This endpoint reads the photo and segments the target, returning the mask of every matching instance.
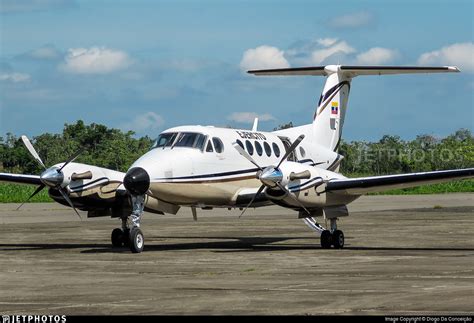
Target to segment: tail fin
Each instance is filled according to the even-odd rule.
[[[459,68],[450,66],[440,67],[391,66],[351,66],[330,65],[326,66],[276,69],[264,70],[256,70],[248,71],[248,73],[256,75],[281,76],[326,76],[327,79],[313,117],[313,137],[317,143],[332,150],[337,150],[341,138],[344,121],[347,109],[347,105],[352,78],[361,75],[382,75],[397,74],[430,73],[459,72]]]

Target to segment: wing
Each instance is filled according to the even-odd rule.
[[[36,175],[15,174],[4,173],[0,173],[0,182],[9,182],[22,184],[41,185],[42,183],[40,179],[40,176]]]
[[[326,187],[326,191],[330,192],[353,195],[360,195],[373,192],[378,192],[393,189],[397,189],[413,187],[428,184],[432,184],[470,178],[474,178],[474,168],[470,168],[468,169],[450,170],[426,172],[406,174],[379,176],[344,179],[335,179],[328,182]]]

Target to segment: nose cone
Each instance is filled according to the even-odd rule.
[[[62,172],[58,172],[56,168],[50,168],[46,170],[40,175],[40,180],[46,185],[51,187],[55,187],[63,183],[64,176]]]
[[[124,182],[123,183],[125,187],[131,194],[136,195],[140,195],[144,194],[148,191],[150,184],[150,178],[147,172],[142,168],[138,167],[134,167],[129,170],[124,178]]]
[[[283,175],[281,171],[272,167],[269,167],[263,171],[259,178],[263,184],[264,184],[270,187],[275,187],[278,185],[275,183],[281,182],[283,178]]]

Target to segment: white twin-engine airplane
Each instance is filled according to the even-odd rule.
[[[78,154],[74,154],[65,162],[46,168],[27,137],[21,137],[30,154],[46,169],[40,176],[0,173],[0,181],[39,185],[32,197],[44,188],[49,188],[49,194],[56,202],[86,211],[89,217],[109,216],[120,218],[122,222],[121,228],[114,229],[111,236],[113,247],[129,246],[132,252],[139,253],[144,249],[144,237],[140,227],[140,220],[144,211],[161,214],[167,213],[176,214],[181,206],[191,207],[193,218],[197,218],[196,209],[227,208],[241,208],[244,212],[249,207],[259,207],[273,204],[299,211],[299,216],[306,224],[319,233],[322,248],[344,248],[344,233],[337,229],[337,218],[348,216],[347,204],[366,193],[474,177],[474,168],[356,178],[347,178],[338,172],[343,157],[337,153],[346,114],[351,82],[354,77],[364,75],[458,72],[457,67],[346,66],[331,65],[327,66],[248,71],[252,75],[299,75],[326,76],[327,79],[311,124],[272,132],[257,131],[257,119],[251,131],[207,126],[184,126],[168,129],[161,133],[150,150],[134,162],[126,174],[120,172],[80,163],[73,163]],[[315,217],[323,217],[330,222],[330,227],[326,229],[316,222]]]

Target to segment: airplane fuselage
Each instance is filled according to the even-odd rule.
[[[249,200],[245,198],[246,192],[251,197],[262,183],[255,177],[258,169],[243,157],[234,149],[233,144],[237,143],[247,151],[262,168],[277,164],[288,148],[293,139],[273,132],[252,131],[240,129],[221,128],[206,126],[183,126],[165,130],[160,136],[152,149],[136,161],[130,168],[140,167],[146,170],[150,178],[150,195],[166,202],[186,206],[211,207],[232,207],[245,205]],[[323,171],[333,165],[339,155],[322,147],[319,147],[309,139],[302,141],[298,149],[288,158],[304,171],[309,168],[320,172],[315,177],[326,176],[325,180],[342,176],[329,171]],[[327,200],[321,196],[320,205],[327,205]],[[297,185],[307,181],[298,180],[293,184]],[[169,141],[159,140],[169,135]],[[271,204],[267,201],[260,205]],[[190,137],[186,142],[185,135]],[[309,181],[314,180],[313,176]]]

